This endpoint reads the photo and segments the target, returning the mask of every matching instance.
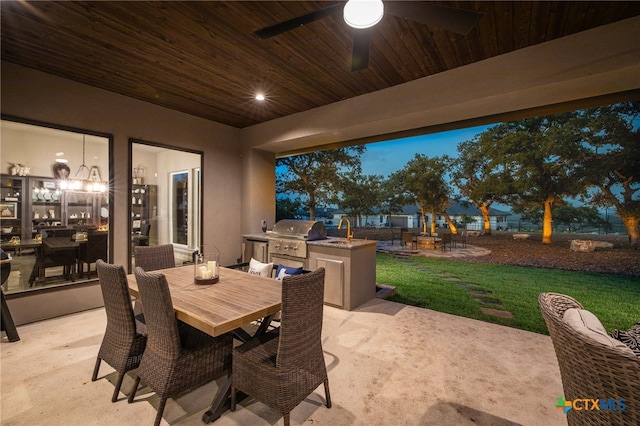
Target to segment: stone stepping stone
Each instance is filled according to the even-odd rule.
[[[442,279],[445,281],[450,281],[457,282],[462,281],[458,278],[454,277],[447,277]]]
[[[477,299],[480,303],[494,305],[502,305],[502,303],[500,300],[492,298],[481,298]]]
[[[491,294],[493,293],[491,291],[481,290],[469,290],[469,293],[472,295],[477,296],[481,296]]]
[[[376,284],[376,298],[388,299],[389,298],[396,294],[396,287],[394,286],[383,284]]]
[[[514,317],[512,313],[507,311],[500,310],[483,307],[481,307],[481,310],[484,314],[497,317],[508,319],[513,319]]]
[[[479,285],[471,283],[467,282],[461,282],[463,281],[456,283],[460,286],[467,287],[476,287]]]

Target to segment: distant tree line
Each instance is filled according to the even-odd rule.
[[[397,214],[406,204],[418,204],[422,216],[423,230],[427,231],[426,215],[443,215],[453,233],[457,232],[456,225],[445,213],[453,198],[464,197],[482,212],[484,234],[491,234],[489,211],[494,203],[506,204],[532,222],[542,222],[542,243],[550,245],[554,224],[572,224],[578,219],[597,223],[597,207],[613,207],[625,226],[632,246],[640,247],[640,102],[626,102],[612,105],[500,123],[458,145],[458,157],[416,155],[403,168],[385,178],[379,175],[362,175],[360,159],[366,148],[362,145],[277,159],[278,214],[286,215],[284,208],[308,208],[311,219],[315,219],[317,205],[336,205],[361,225],[361,218],[374,213]],[[579,208],[569,205],[567,199],[579,199],[585,206]],[[430,232],[435,232],[433,220]]]

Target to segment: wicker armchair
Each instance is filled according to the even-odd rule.
[[[324,268],[320,268],[312,273],[285,277],[282,283],[282,312],[280,328],[245,343],[233,349],[233,363],[231,397],[231,411],[235,410],[237,391],[241,391],[283,413],[285,426],[290,425],[290,412],[322,383],[324,384],[327,408],[331,407],[328,379],[321,342],[323,314]]]
[[[159,426],[168,397],[173,397],[208,383],[225,372],[229,373],[231,366],[232,335],[228,333],[215,338],[185,324],[179,324],[176,319],[167,282],[164,275],[146,273],[141,267],[136,267],[135,274],[141,298],[144,304],[148,338],[148,343],[137,372],[133,390],[129,397],[129,402],[133,402],[139,384],[141,380],[161,398],[154,425]]]
[[[116,402],[125,373],[139,366],[146,344],[147,339],[137,326],[133,312],[125,270],[122,266],[108,264],[101,260],[97,260],[96,266],[105,306],[107,317],[107,328],[97,358],[92,377],[92,381],[96,381],[101,361],[104,360],[118,372],[118,378],[112,398],[112,402]]]
[[[575,299],[565,295],[553,293],[544,293],[539,295],[539,305],[553,343],[561,373],[565,400],[570,401],[578,399],[611,399],[617,401],[624,398],[625,409],[620,411],[608,410],[569,410],[567,415],[568,425],[638,425],[640,418],[640,358],[632,352],[600,343],[587,335],[579,332],[563,321],[564,312],[570,308],[584,309]]]
[[[175,267],[174,249],[172,244],[162,244],[164,245],[148,246],[135,246],[134,249],[135,263],[136,267],[141,267],[144,271],[148,272],[156,270]]]

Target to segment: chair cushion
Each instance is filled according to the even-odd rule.
[[[286,276],[290,276],[302,274],[304,268],[300,267],[296,268],[283,265],[278,265],[276,272],[276,279],[281,280]]]
[[[635,355],[640,357],[640,322],[639,322],[626,331],[622,330],[613,330],[610,334],[611,337],[624,343]]]
[[[565,311],[563,318],[564,322],[577,331],[604,345],[620,349],[632,353],[632,351],[623,343],[609,336],[601,323],[596,316],[587,310],[575,308],[570,308]]]
[[[273,263],[263,263],[258,261],[253,258],[250,259],[248,274],[257,275],[265,277],[270,277],[273,269]]]

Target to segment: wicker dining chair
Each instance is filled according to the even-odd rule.
[[[247,342],[233,349],[231,401],[231,411],[235,411],[237,391],[241,391],[275,409],[283,413],[285,426],[290,425],[290,412],[323,382],[327,408],[331,407],[328,378],[321,341],[325,268],[320,268],[310,273],[284,277],[282,284],[282,300],[281,323],[279,328]]]
[[[140,267],[147,272],[153,271],[161,269],[172,268],[176,266],[175,262],[173,244],[161,244],[163,245],[143,246],[134,246],[135,266]]]
[[[112,402],[116,402],[125,373],[139,366],[146,344],[147,339],[135,320],[124,266],[108,264],[101,260],[97,260],[96,267],[104,302],[105,310],[107,317],[107,325],[105,333],[96,361],[91,381],[96,381],[101,361],[105,361],[118,372],[118,378],[112,398]]]
[[[140,380],[149,387],[161,398],[154,425],[159,426],[168,397],[173,397],[201,386],[215,379],[223,373],[229,374],[231,366],[231,353],[233,342],[230,332],[218,337],[213,337],[183,323],[179,324],[175,316],[169,288],[164,275],[145,272],[142,268],[136,266],[135,275],[141,298],[144,304],[148,339],[148,343],[137,372],[133,390],[129,396],[129,402],[133,402]]]
[[[570,401],[578,399],[606,399],[608,404],[610,399],[616,404],[618,400],[624,399],[625,410],[580,410],[570,409],[567,413],[568,425],[600,425],[604,426],[621,425],[638,425],[640,418],[640,358],[631,351],[603,344],[586,334],[579,332],[563,320],[564,312],[571,308],[584,309],[580,303],[570,296],[554,293],[541,293],[538,300],[543,317],[549,331],[559,364],[565,400]]]

